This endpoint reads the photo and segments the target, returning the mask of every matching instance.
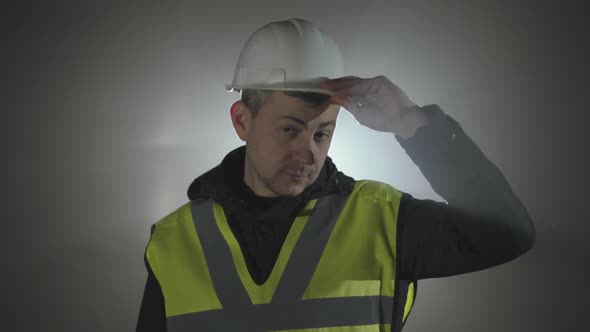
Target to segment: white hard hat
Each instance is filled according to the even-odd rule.
[[[249,37],[242,50],[235,70],[232,85],[226,85],[226,90],[238,92],[242,89],[257,89],[314,92],[330,95],[334,93],[320,88],[318,82],[324,79],[341,77],[343,73],[343,59],[339,47],[330,37],[321,31],[311,22],[301,19],[291,19],[284,21],[278,21],[267,24],[257,30]]]

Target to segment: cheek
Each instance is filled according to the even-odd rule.
[[[322,156],[318,157],[316,167],[316,177],[321,172],[321,168],[322,168],[325,162],[327,156],[326,154],[322,154]]]
[[[271,140],[267,140],[261,143],[258,147],[257,156],[260,166],[268,176],[279,174],[285,162],[285,149],[279,146]]]

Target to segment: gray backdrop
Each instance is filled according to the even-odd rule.
[[[224,85],[230,82],[240,49],[250,33],[267,22],[295,17],[310,19],[339,42],[345,57],[347,73],[365,77],[384,75],[399,85],[420,105],[437,103],[458,122],[505,175],[533,217],[537,230],[537,246],[525,255],[505,265],[472,274],[421,281],[416,304],[405,331],[582,331],[588,324],[587,250],[588,211],[586,126],[588,122],[587,41],[582,3],[553,4],[529,1],[242,1],[226,0],[209,3],[195,2],[154,5],[124,5],[114,2],[28,3],[17,8],[4,5],[3,65],[2,140],[2,265],[0,299],[1,331],[134,331],[146,275],[142,257],[152,224],[187,201],[186,190],[191,180],[219,163],[227,152],[241,144],[231,125],[228,108],[238,95],[224,91]],[[439,199],[390,134],[378,133],[359,125],[346,111],[341,115],[330,154],[339,168],[353,177],[381,180],[421,198]]]

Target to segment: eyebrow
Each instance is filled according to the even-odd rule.
[[[283,116],[278,120],[283,119],[288,119],[298,123],[303,126],[307,128],[308,127],[305,121],[296,117],[290,116],[286,115],[288,116]],[[330,121],[321,123],[319,126],[319,128],[323,128],[331,125],[335,126],[335,121],[333,120]]]

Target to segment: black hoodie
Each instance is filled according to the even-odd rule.
[[[397,275],[400,279],[413,280],[454,275],[481,270],[507,262],[523,254],[533,246],[535,239],[534,227],[526,210],[513,192],[502,174],[482,153],[457,122],[447,115],[435,104],[420,108],[429,118],[429,124],[418,129],[414,137],[406,140],[395,137],[435,190],[448,203],[417,199],[403,192],[398,215],[398,258]],[[229,153],[219,165],[194,180],[188,191],[189,199],[212,198],[222,206],[228,218],[228,222],[240,245],[250,273],[255,283],[262,284],[268,278],[293,220],[300,210],[309,200],[331,194],[350,194],[356,181],[339,171],[328,156],[318,178],[297,197],[259,197],[243,182],[245,146],[241,146]],[[146,260],[148,275],[137,326],[137,332],[166,331],[163,294]]]
[[[212,198],[222,206],[227,217],[228,222],[240,245],[250,273],[254,281],[260,285],[268,278],[293,220],[310,199],[318,198],[330,194],[337,194],[346,195],[353,191],[355,180],[338,171],[328,156],[317,179],[300,194],[295,197],[258,197],[244,181],[244,168],[245,146],[241,146],[228,154],[223,160],[221,164],[194,180],[188,191],[188,196],[190,200],[201,198]]]

